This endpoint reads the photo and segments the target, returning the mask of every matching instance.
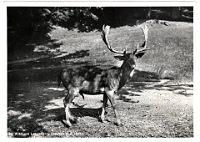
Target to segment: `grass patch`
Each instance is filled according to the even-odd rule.
[[[176,80],[189,82],[193,81],[193,24],[189,23],[171,22],[169,26],[159,24],[149,25],[149,34],[148,45],[151,49],[142,58],[137,61],[137,69],[140,70],[154,72],[158,73],[159,70],[167,71],[172,72],[172,78]],[[68,31],[67,29],[59,28],[52,32],[52,39],[58,39],[62,43],[61,50],[66,51],[72,53],[82,50],[89,50],[89,56],[74,59],[78,62],[87,61],[93,62],[91,64],[110,65],[117,64],[117,60],[113,58],[114,54],[108,51],[106,47],[101,39],[101,32],[97,31],[92,32],[88,33],[79,33],[76,31]],[[113,48],[118,50],[122,50],[127,47],[129,52],[133,51],[138,43],[142,44],[143,40],[143,35],[139,27],[140,26],[129,27],[131,26],[123,26],[125,27],[113,28],[111,26],[111,30],[108,39]]]

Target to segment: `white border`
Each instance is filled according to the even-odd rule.
[[[161,6],[194,6],[194,5],[199,2],[189,1],[175,1],[171,2],[167,1],[160,2],[150,1],[151,2],[143,1],[136,1],[138,2],[130,1],[118,1],[120,2],[112,1],[75,1],[63,2],[50,1],[45,0],[41,2],[37,1],[31,1],[24,0],[24,2],[18,1],[13,2],[13,1],[10,0],[9,2],[9,0],[5,2],[2,2],[4,6],[40,6],[38,7],[47,6],[53,6],[51,7],[58,6],[79,6],[83,7],[96,6],[104,6],[109,7],[107,6],[113,7],[111,6],[126,7],[138,7]]]
[[[137,2],[133,1],[133,2],[127,0],[126,2],[115,2],[120,0],[111,1],[107,0],[96,1],[88,0],[87,1],[83,0],[74,1],[66,2],[61,2],[53,0],[46,0],[27,2],[29,0],[2,0],[0,8],[1,18],[2,21],[1,24],[0,32],[2,36],[0,37],[1,43],[0,51],[1,57],[0,65],[1,69],[0,71],[1,77],[0,85],[1,89],[1,96],[0,103],[1,105],[0,110],[1,114],[0,121],[0,137],[6,140],[11,140],[20,141],[23,139],[8,139],[7,136],[7,22],[6,24],[7,18],[6,12],[7,10],[7,6],[52,6],[50,7],[59,6],[79,6],[83,7],[92,6],[115,6],[126,7],[124,6],[131,7],[137,7],[142,6],[140,7],[151,6],[194,6],[194,30],[193,28],[194,36],[194,48],[193,46],[194,51],[194,85],[194,122],[194,138],[189,138],[191,139],[186,138],[182,139],[183,138],[173,139],[160,139],[154,138],[150,140],[157,141],[179,140],[182,141],[193,141],[198,140],[200,139],[199,130],[200,125],[199,122],[200,120],[198,107],[199,109],[199,100],[200,100],[198,92],[197,87],[199,83],[200,75],[198,67],[198,53],[200,53],[200,46],[198,42],[199,39],[198,34],[199,28],[198,30],[198,25],[200,25],[199,20],[200,11],[200,6],[198,1],[188,1],[178,0],[174,2],[174,0],[170,0],[162,2],[159,0],[153,0]],[[136,139],[142,141],[148,140],[146,139]],[[30,138],[27,140],[39,140],[37,139],[30,139]],[[100,139],[95,139],[98,141],[103,141]],[[55,139],[48,139],[50,140],[55,141]],[[87,139],[87,141],[90,140],[94,141],[92,139]],[[64,139],[60,139],[58,140],[63,140],[67,141]],[[133,139],[125,139],[128,140],[128,141]],[[117,140],[122,140],[118,138]],[[113,139],[111,140],[115,140],[117,139]],[[81,139],[76,139],[79,140]]]

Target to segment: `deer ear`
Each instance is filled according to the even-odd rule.
[[[114,58],[121,61],[124,60],[124,56],[114,56]]]
[[[134,54],[138,51],[137,50],[136,48],[133,52],[133,55],[136,55]]]
[[[144,54],[146,52],[141,52],[134,54],[137,58],[141,58]]]
[[[140,58],[144,55],[145,51],[136,52],[139,50],[137,49],[136,48],[133,52],[134,55],[138,58]]]

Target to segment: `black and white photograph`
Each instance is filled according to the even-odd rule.
[[[194,6],[182,4],[173,6],[169,5],[140,5],[135,6],[132,4],[127,6],[98,4],[90,6],[72,5],[68,6],[65,2],[64,5],[39,6],[20,6],[18,2],[17,6],[10,5],[6,6],[7,46],[1,48],[6,48],[7,52],[7,96],[7,106],[6,111],[7,129],[5,130],[7,134],[7,138],[194,138],[194,130],[193,79],[193,71],[194,67],[193,62],[193,38]]]

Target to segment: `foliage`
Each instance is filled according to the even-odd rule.
[[[7,12],[8,10],[8,22],[9,32],[11,28],[13,31],[21,34],[32,35],[36,29],[37,26],[40,26],[40,30],[44,30],[43,33],[48,32],[52,29],[49,26],[56,25],[67,28],[70,30],[77,28],[79,31],[86,32],[101,28],[102,24],[109,24],[113,27],[122,26],[131,20],[143,19],[147,18],[149,11],[153,14],[148,18],[170,19],[171,14],[173,18],[173,11],[180,11],[179,7],[169,8],[171,7],[157,7],[153,8],[145,7],[147,8],[137,7],[8,7]],[[186,7],[188,8],[181,7],[181,11],[187,13],[193,11],[192,7]],[[180,17],[179,15],[174,17]]]
[[[42,27],[46,27],[45,30],[49,31],[48,28],[49,30],[51,15],[51,11],[47,8],[38,8],[20,7],[10,7],[7,9],[8,15],[8,32],[15,32],[16,34],[27,35],[32,35],[36,27],[40,26]]]
[[[56,9],[52,14],[52,23],[55,25],[61,26],[69,29],[70,30],[76,28],[77,28],[81,31],[90,31],[93,29],[98,28],[96,27],[95,27],[97,20],[98,22],[98,17],[94,14],[91,12],[95,10],[99,10],[98,8],[82,7],[84,8],[78,7],[70,7],[66,8],[64,7],[62,8],[56,8]]]

